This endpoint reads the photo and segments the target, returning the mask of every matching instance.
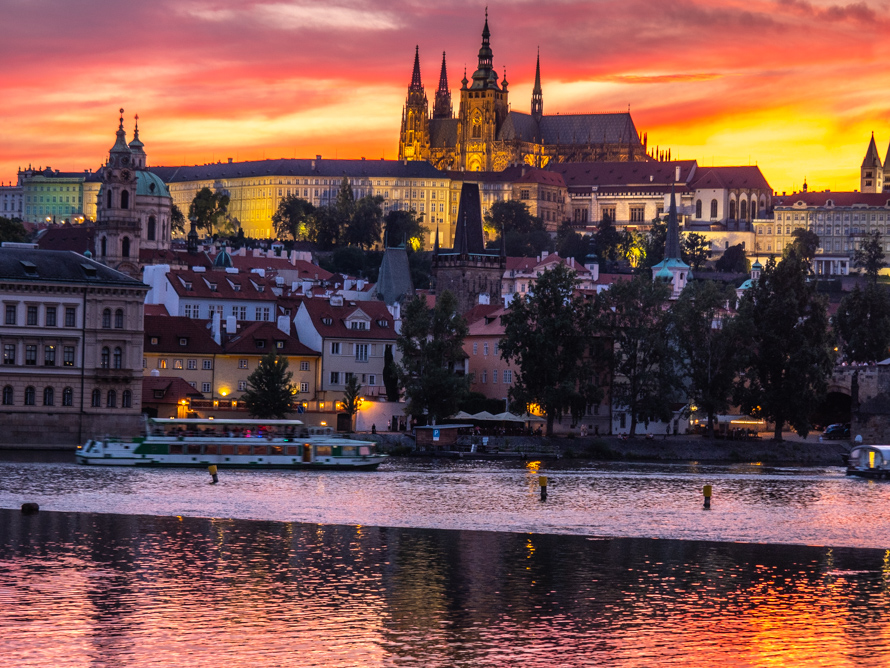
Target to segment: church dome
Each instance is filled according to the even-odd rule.
[[[666,266],[662,266],[656,275],[656,279],[664,281],[669,282],[673,281],[673,274]]]
[[[218,268],[229,268],[234,267],[233,261],[229,253],[222,247],[213,262],[213,267]]]
[[[159,177],[152,173],[147,171],[137,171],[137,195],[155,196],[171,198],[165,184]]]

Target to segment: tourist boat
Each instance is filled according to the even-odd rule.
[[[848,455],[846,475],[876,478],[890,478],[890,445],[856,445]]]
[[[212,465],[221,468],[375,470],[388,456],[376,453],[375,442],[356,440],[336,434],[328,427],[307,427],[297,420],[181,419],[146,418],[146,435],[130,439],[108,438],[88,441],[76,450],[77,463],[92,465],[207,468]]]

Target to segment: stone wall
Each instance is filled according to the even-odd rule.
[[[62,449],[72,449],[89,439],[103,438],[107,435],[125,437],[137,436],[143,434],[143,423],[141,415],[99,414],[41,413],[4,413],[3,420],[3,428],[0,432],[0,448],[58,447]]]

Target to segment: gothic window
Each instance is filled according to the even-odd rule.
[[[147,234],[147,239],[150,241],[154,241],[156,238],[156,220],[154,216],[150,216],[148,219]]]
[[[129,209],[129,191],[123,190],[121,194],[121,209]]]
[[[121,407],[124,408],[130,408],[132,405],[132,394],[130,390],[124,390],[122,394],[122,398]]]
[[[112,209],[112,196],[113,198],[112,192],[110,188],[109,187],[106,191],[106,207],[110,209],[111,207]]]
[[[108,390],[107,396],[106,407],[115,408],[117,403],[116,400],[116,394],[115,390]]]
[[[696,204],[696,211],[695,215],[698,220],[702,217],[702,201],[697,199]]]
[[[718,212],[718,203],[716,199],[711,200],[711,218],[713,219],[717,218]]]
[[[472,138],[481,138],[482,134],[481,117],[477,115],[472,119]]]
[[[129,237],[124,237],[122,241],[121,248],[121,255],[124,257],[130,257],[130,241]]]
[[[747,200],[741,200],[740,205],[740,219],[745,220],[748,218],[747,213]]]
[[[731,200],[729,206],[729,219],[731,220],[735,220],[736,216],[736,202],[733,200]]]
[[[31,405],[31,406],[35,405],[35,397],[36,395],[34,386],[28,386],[25,390],[25,397],[24,404],[27,405]]]
[[[10,385],[6,385],[3,390],[3,399],[2,401],[3,405],[14,405],[14,388]]]

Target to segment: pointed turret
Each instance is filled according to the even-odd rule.
[[[123,117],[124,109],[121,107],[120,112],[119,127],[116,133],[116,142],[110,150],[110,154],[114,154],[129,155],[130,150],[126,140],[126,133],[123,126]]]
[[[488,14],[486,7],[485,18],[485,22],[482,34],[482,43],[478,55],[478,61],[477,70],[473,73],[472,78],[473,82],[471,88],[475,89],[498,88],[497,80],[498,76],[496,72],[493,68],[493,53],[490,47],[490,33],[488,25]]]
[[[672,182],[667,227],[667,236],[665,246],[664,259],[652,267],[653,280],[668,282],[672,287],[671,299],[676,299],[692,276],[689,266],[682,259],[680,244],[679,224],[677,212],[675,186]]]
[[[419,45],[416,45],[415,56],[411,83],[409,87],[409,91],[422,91],[423,89],[421,78],[419,59]]]
[[[134,135],[133,140],[129,143],[129,147],[133,155],[133,166],[138,169],[144,169],[146,164],[146,155],[144,149],[144,145],[139,138],[138,119],[138,113],[134,118]]]
[[[868,193],[882,192],[884,179],[884,166],[879,156],[874,138],[874,133],[872,132],[870,142],[864,159],[861,168],[861,192]]]
[[[682,258],[680,247],[679,226],[677,218],[677,209],[675,191],[675,187],[672,182],[669,210],[667,235],[665,249],[665,259],[675,259],[679,260]]]
[[[454,115],[450,90],[448,84],[446,62],[445,52],[443,52],[442,64],[439,83],[436,93],[433,114],[433,118],[450,118]]]
[[[543,103],[540,72],[540,56],[538,51],[536,69],[535,82],[532,95],[531,108],[531,114],[536,120],[540,121],[543,114]]]
[[[436,257],[439,253],[439,228],[437,223],[436,228],[434,243],[433,253]]]

